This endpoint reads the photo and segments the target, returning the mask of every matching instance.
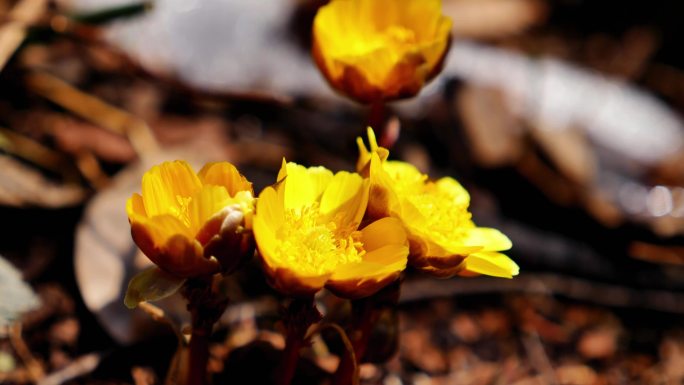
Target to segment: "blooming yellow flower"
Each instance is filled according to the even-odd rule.
[[[173,161],[154,166],[142,177],[142,195],[135,193],[127,202],[127,211],[134,241],[147,256],[162,269],[177,276],[186,278],[200,276],[234,268],[242,254],[249,254],[254,200],[252,186],[233,165],[227,162],[208,163],[197,175],[185,161]]]
[[[481,274],[509,278],[518,274],[519,268],[510,258],[499,252],[509,249],[512,245],[509,239],[496,229],[477,227],[471,219],[471,214],[468,210],[470,199],[468,192],[453,178],[447,177],[432,181],[413,166],[404,162],[387,160],[388,150],[378,146],[373,130],[369,128],[368,133],[370,149],[366,148],[361,138],[357,138],[360,154],[357,166],[361,173],[369,178],[371,184],[368,208],[368,215],[375,218],[392,217],[400,219],[407,230],[410,244],[409,264],[439,277],[449,277],[456,274],[465,275]]]
[[[283,162],[276,184],[272,187],[267,187],[259,196],[254,222],[254,233],[262,263],[272,286],[284,294],[301,297],[309,296],[324,287],[345,298],[360,298],[373,294],[397,278],[406,267],[408,251],[406,233],[399,221],[392,218],[381,219],[359,229],[368,202],[368,183],[359,174],[344,172],[333,173],[322,167],[306,168],[297,164]]]
[[[313,28],[313,56],[320,70],[333,88],[362,103],[369,103],[411,97],[418,93],[425,83],[439,73],[450,42],[451,19],[441,14],[441,0],[334,0],[320,9],[315,18]]]

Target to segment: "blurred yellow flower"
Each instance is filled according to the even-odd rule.
[[[208,163],[197,175],[186,161],[173,161],[154,166],[142,177],[142,195],[135,193],[127,202],[127,210],[133,239],[147,257],[162,269],[174,275],[186,278],[200,276],[234,268],[242,257],[250,253],[251,227],[255,201],[251,183],[229,162]]]
[[[409,263],[415,267],[437,276],[448,277],[458,274],[463,275],[481,274],[509,278],[518,274],[519,268],[510,258],[499,252],[509,249],[512,245],[509,239],[496,229],[477,227],[471,219],[471,214],[468,210],[470,199],[468,192],[453,178],[447,177],[432,181],[413,166],[404,162],[387,160],[388,150],[378,146],[373,130],[369,128],[368,133],[370,149],[366,148],[362,138],[357,138],[360,154],[357,166],[360,172],[369,178],[371,186],[368,207],[368,216],[373,218],[392,217],[400,219],[407,230],[410,244]]]
[[[399,221],[392,218],[378,220],[359,230],[368,200],[368,183],[359,174],[344,172],[333,173],[322,167],[306,168],[297,164],[283,162],[276,184],[265,189],[259,196],[254,222],[254,232],[260,256],[271,285],[284,294],[301,297],[312,295],[324,287],[343,297],[353,299],[371,295],[396,279],[406,266],[408,251],[406,233]]]
[[[451,20],[441,13],[441,0],[333,0],[328,4],[320,8],[315,18],[313,28],[313,56],[320,70],[333,88],[362,103],[371,103],[415,96],[424,84],[439,73],[450,42]]]

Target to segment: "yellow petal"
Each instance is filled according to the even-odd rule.
[[[361,229],[361,241],[364,245],[364,249],[369,253],[373,251],[389,244],[406,245],[407,243],[407,235],[402,224],[398,219],[387,217],[378,220]],[[364,259],[368,260],[367,255]]]
[[[274,263],[273,256],[277,247],[277,241],[275,235],[278,228],[283,225],[284,213],[282,203],[278,197],[277,191],[270,186],[263,190],[258,199],[257,204],[256,213],[253,220],[253,229],[254,233],[260,253],[267,264],[275,268]]]
[[[204,258],[202,246],[194,239],[190,238],[185,234],[173,232],[182,230],[184,226],[173,216],[158,216],[144,222],[131,222],[131,234],[136,244],[150,260],[166,271],[181,277],[193,277],[213,273],[219,270],[220,266],[217,261]]]
[[[439,28],[439,23],[445,18],[442,14],[442,4],[441,0],[402,0],[402,5],[400,8],[400,18],[402,24],[416,33],[418,41],[428,41],[437,37],[447,36]]]
[[[142,181],[142,194],[144,205],[147,215],[151,217],[157,215],[168,214],[180,211],[183,203],[181,197],[188,197],[194,194],[201,186],[201,182],[187,162],[183,161],[175,161],[171,162],[165,162],[152,168],[144,174]]]
[[[321,195],[329,183],[333,176],[331,171],[323,167],[312,167],[308,168],[291,162],[284,165],[279,174],[279,181],[282,181],[284,188],[284,204],[286,209],[304,207],[312,204],[320,199]]]
[[[336,269],[326,284],[327,288],[337,295],[344,298],[355,299],[365,297],[375,293],[396,279],[406,266],[408,250],[406,246],[396,244],[392,244],[376,249],[372,252],[367,254],[362,262],[355,263],[342,266]]]
[[[402,271],[406,268],[409,249],[405,244],[389,244],[373,250],[364,255],[363,261],[372,264],[376,264],[384,267],[384,271]]]
[[[224,161],[220,162],[207,163],[200,171],[198,175],[203,184],[222,186],[226,188],[231,197],[235,197],[239,191],[249,191],[253,193],[252,185],[237,169],[233,164]]]
[[[138,218],[131,222],[141,225],[148,231],[151,238],[156,246],[161,246],[170,238],[176,235],[180,235],[189,239],[193,239],[194,235],[189,228],[172,215],[161,215],[150,218]]]
[[[129,219],[136,218],[145,218],[147,217],[142,196],[136,193],[135,193],[127,200],[126,207],[127,212]]]
[[[161,268],[171,273],[181,277],[196,277],[215,273],[220,270],[220,265],[216,260],[204,258],[202,246],[194,239],[190,240],[180,235],[176,235],[168,239],[155,256],[147,255],[151,260]]]
[[[339,229],[352,227],[354,231],[359,225],[366,210],[368,198],[368,183],[356,173],[338,172],[332,179],[323,193],[321,200],[320,207],[321,221],[325,223],[334,221]]]
[[[359,157],[357,161],[356,168],[357,172],[362,173],[365,168],[369,167],[369,163],[371,158],[371,152],[374,152],[373,147],[373,142],[377,146],[374,132],[371,127],[367,127],[367,133],[369,140],[369,148],[367,148],[362,137],[357,137],[356,141],[359,152]]]
[[[497,229],[489,228],[475,227],[467,230],[465,235],[461,242],[465,246],[481,246],[483,251],[502,251],[510,249],[512,246],[511,240]]]
[[[362,137],[357,137],[357,144],[359,151],[359,156],[356,167],[356,171],[365,177],[369,176],[371,156],[371,153],[376,153],[382,164],[382,162],[386,161],[389,155],[389,151],[383,147],[379,147],[377,141],[374,131],[371,127],[367,127],[367,134],[369,145],[367,149]]]
[[[326,274],[314,276],[304,276],[295,273],[289,269],[280,267],[274,268],[268,266],[264,266],[264,270],[269,283],[276,290],[285,295],[295,297],[312,297],[318,291],[323,288],[330,275]]]
[[[370,86],[378,88],[381,98],[390,73],[397,63],[397,57],[392,47],[381,46],[371,51],[365,52],[362,54],[350,56],[340,56],[335,59],[336,64],[341,68],[350,67],[359,72]]]
[[[188,215],[190,223],[190,229],[195,235],[208,219],[228,205],[231,199],[228,192],[225,187],[217,185],[206,185],[192,195],[188,209]]]
[[[427,180],[427,176],[419,171],[415,166],[409,163],[400,161],[387,161],[381,163],[383,169],[392,179],[394,181],[400,182],[404,186],[420,186]]]
[[[467,272],[505,278],[511,278],[519,273],[519,268],[517,264],[507,256],[505,254],[494,252],[480,252],[471,254],[465,259],[463,269]]]
[[[441,65],[448,51],[450,43],[450,32],[452,28],[452,23],[451,19],[441,16],[435,23],[435,34],[432,38],[421,44],[417,49],[421,54],[425,61],[423,65],[426,70],[430,71],[426,77],[427,80],[429,80],[438,74],[441,70]],[[430,34],[432,31],[427,30],[424,33]]]
[[[378,154],[374,152],[371,154],[370,171],[370,186],[368,206],[368,215],[372,218],[380,218],[391,215],[400,211],[399,199],[395,191],[394,186],[395,182],[385,170],[382,162]]]

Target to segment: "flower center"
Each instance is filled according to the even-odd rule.
[[[319,210],[318,203],[303,208],[286,210],[284,224],[277,233],[277,237],[281,239],[282,243],[275,256],[282,263],[287,266],[291,266],[298,273],[311,276],[329,273],[335,270],[338,266],[361,261],[362,257],[365,252],[359,239],[360,232],[356,231],[346,236],[338,229],[334,222],[319,223]]]
[[[397,45],[415,45],[416,41],[416,36],[414,31],[408,29],[401,26],[396,25],[392,25],[383,32],[383,36],[386,42]]]
[[[439,188],[435,183],[428,182],[420,189],[405,194],[406,198],[422,215],[424,221],[412,225],[421,228],[421,231],[431,235],[431,238],[439,244],[444,245],[454,242],[464,235],[467,229],[474,227],[467,204],[458,204],[458,198],[449,192]]]
[[[176,199],[178,206],[176,207],[170,207],[170,214],[174,216],[179,220],[186,226],[190,228],[191,226],[191,222],[189,214],[189,206],[192,199],[191,197],[182,196],[180,195],[176,195]]]

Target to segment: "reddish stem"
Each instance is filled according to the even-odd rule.
[[[277,382],[278,380],[278,385],[290,385],[295,374],[299,357],[299,352],[304,344],[304,335],[292,333],[288,333],[286,340],[286,345],[280,365],[277,371],[278,375]]]
[[[207,328],[202,326],[202,321],[196,318],[200,318],[197,312],[193,312],[193,325],[191,338],[189,346],[189,367],[186,385],[205,385],[208,383],[207,378],[207,366],[209,355],[209,335],[211,331],[211,327]]]
[[[351,340],[355,355],[357,369],[360,364],[365,354],[373,327],[377,321],[380,313],[375,308],[375,302],[372,297],[351,301],[353,320],[351,336]],[[355,370],[355,363],[351,354],[344,354],[341,358],[341,360],[333,380],[333,385],[346,385],[359,383],[357,378],[358,374]]]
[[[207,368],[209,356],[209,339],[214,325],[218,320],[228,304],[227,300],[218,296],[213,287],[213,277],[203,277],[187,281],[183,288],[183,294],[188,301],[187,307],[191,314],[192,320],[192,332],[189,346],[188,369],[184,385],[205,385],[209,383]]]
[[[309,327],[314,323],[320,321],[321,316],[315,306],[313,298],[305,299],[294,299],[285,310],[283,317],[287,329],[286,344],[280,364],[276,372],[277,377],[276,382],[277,385],[290,385],[295,374],[299,357],[299,352],[306,343],[306,333]]]
[[[354,359],[356,359],[356,369],[362,363],[367,350],[371,335],[374,327],[378,321],[383,310],[389,308],[396,306],[399,297],[401,280],[397,280],[377,293],[368,297],[351,301],[352,313],[352,318],[350,338],[354,351],[354,357],[349,354],[343,355],[333,380],[333,385],[341,385],[358,384],[358,370],[354,370]]]
[[[376,101],[371,104],[367,122],[367,126],[369,126],[377,132],[383,132],[384,128],[385,114],[385,104],[381,101]],[[365,133],[365,127],[364,130]]]

